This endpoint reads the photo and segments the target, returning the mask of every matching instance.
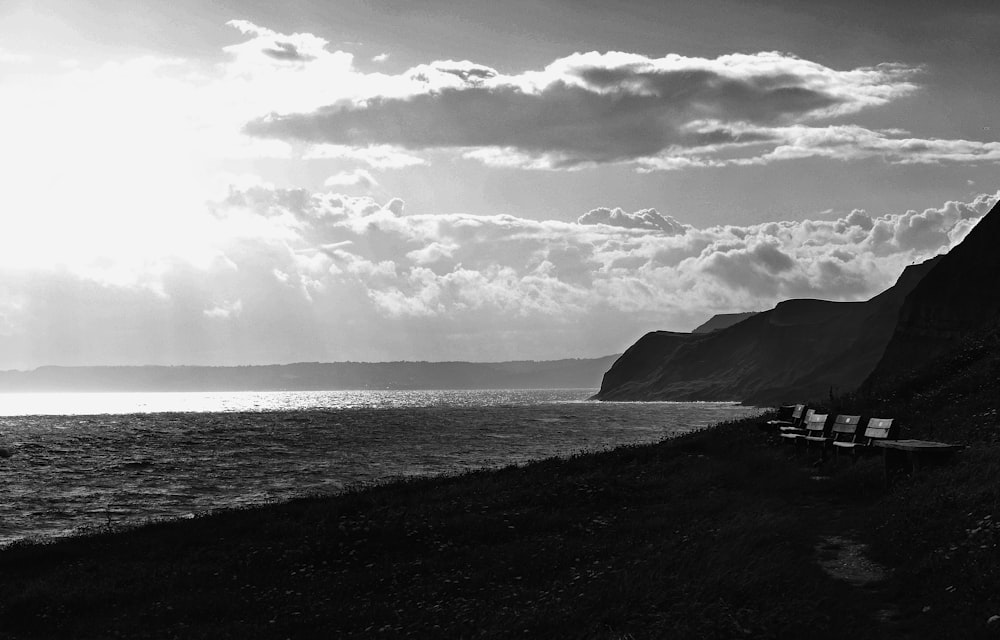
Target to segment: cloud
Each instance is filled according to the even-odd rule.
[[[643,209],[630,214],[619,208],[610,209],[601,207],[589,211],[577,219],[578,223],[584,225],[602,224],[626,228],[651,229],[659,230],[671,234],[683,233],[687,227],[670,216],[663,216],[655,209]]]
[[[146,143],[145,162],[173,153],[172,166],[197,167],[206,163],[257,158],[345,160],[381,170],[427,165],[432,157],[471,159],[492,166],[537,170],[581,170],[604,164],[627,164],[642,172],[785,162],[807,157],[852,161],[876,157],[892,163],[1000,162],[1000,143],[928,138],[898,130],[872,130],[850,121],[857,113],[894,104],[919,90],[920,67],[886,63],[851,69],[836,69],[780,51],[722,55],[712,59],[669,54],[660,58],[622,52],[580,53],[557,59],[541,69],[506,72],[468,60],[437,60],[396,73],[360,71],[351,52],[334,50],[324,38],[308,33],[281,33],[242,19],[227,23],[241,34],[240,41],[224,47],[225,58],[214,68],[179,59],[145,59],[66,71],[49,86],[14,79],[11,88],[20,97],[2,133],[15,173],[27,147],[47,148],[36,141],[51,138],[89,153],[107,146],[107,163],[119,158],[116,171],[136,171],[139,144]],[[70,105],[60,98],[67,94],[81,96]]]
[[[361,169],[356,169],[349,171],[342,171],[328,177],[324,182],[324,187],[361,187],[367,190],[373,189],[378,186],[378,181],[367,170]]]
[[[904,266],[962,240],[996,196],[909,212],[849,212],[834,220],[698,228],[648,208],[630,212],[612,207],[562,212],[563,221],[540,221],[512,215],[411,213],[400,199],[364,197],[360,188],[385,172],[463,156],[486,162],[555,170],[619,161],[650,169],[785,161],[811,154],[842,160],[878,156],[893,162],[990,161],[995,150],[984,142],[925,139],[899,130],[873,131],[847,123],[853,114],[911,94],[914,70],[888,66],[841,72],[779,53],[703,59],[601,54],[574,55],[538,71],[511,74],[469,61],[439,61],[396,74],[358,72],[350,55],[309,34],[282,34],[242,21],[233,25],[244,34],[216,66],[149,58],[59,70],[52,77],[6,77],[9,117],[0,122],[0,170],[6,178],[0,197],[5,233],[0,235],[0,350],[3,366],[100,362],[236,363],[326,359],[555,357],[616,352],[649,328],[689,329],[716,312],[755,309],[788,296],[861,299],[889,285]],[[386,142],[304,143],[248,138],[241,126],[267,113],[308,115],[354,113],[363,134],[376,111],[387,118]],[[326,190],[283,189],[253,179],[220,191],[214,176],[222,161],[257,157],[337,159]],[[417,133],[396,134],[390,114],[409,117],[413,105],[426,109],[413,130],[442,139],[449,150],[430,157]],[[453,131],[432,131],[444,105],[458,114]],[[496,114],[504,106],[525,106],[524,113]],[[206,211],[204,193],[216,193]]]
[[[326,56],[327,41],[314,35],[297,33],[287,36],[244,20],[232,20],[226,23],[253,38],[241,44],[225,47],[225,50],[238,56],[250,53],[258,53],[271,59],[283,62],[308,62]]]
[[[211,205],[211,217],[200,226],[201,257],[181,255],[118,265],[107,260],[72,265],[53,262],[35,268],[0,262],[0,340],[6,367],[48,363],[239,363],[329,360],[554,358],[617,352],[650,328],[689,330],[713,314],[765,308],[790,297],[863,300],[890,286],[905,266],[956,245],[1000,196],[1000,192],[920,210],[874,215],[858,209],[834,219],[698,228],[646,209],[629,214],[613,207],[587,211],[575,222],[532,220],[510,215],[406,214],[403,202],[243,182]]]
[[[638,171],[677,170],[695,167],[750,166],[809,158],[827,158],[844,162],[876,158],[895,164],[919,164],[1000,162],[1000,143],[949,139],[925,139],[906,136],[906,132],[897,130],[877,131],[854,125],[833,125],[822,127],[799,125],[778,127],[730,126],[715,122],[698,125],[715,129],[727,129],[734,140],[744,136],[753,142],[742,144],[726,143],[705,145],[699,148],[675,149],[671,154],[637,159]]]
[[[279,41],[275,43],[273,48],[263,48],[262,52],[266,55],[279,60],[300,61],[306,61],[314,59],[313,56],[302,54],[294,43]]]
[[[372,168],[381,170],[390,169],[399,169],[428,164],[425,160],[405,152],[398,148],[387,145],[377,145],[362,147],[352,147],[344,145],[327,145],[315,145],[303,154],[303,159],[341,159],[361,162]]]
[[[208,318],[221,319],[228,319],[234,317],[239,316],[243,308],[242,301],[238,299],[234,301],[221,303],[203,311],[204,316]]]
[[[32,57],[26,54],[11,52],[0,48],[0,63],[9,63],[18,64],[27,63],[32,61]]]
[[[777,163],[812,156],[847,161],[876,157],[892,163],[1000,162],[1000,143],[927,138],[897,130],[871,130],[850,121],[857,113],[893,104],[919,90],[920,67],[886,63],[852,69],[836,69],[780,51],[722,55],[711,59],[670,54],[659,58],[622,52],[580,53],[557,59],[541,69],[506,72],[468,60],[437,60],[396,73],[363,72],[350,52],[334,50],[324,38],[308,33],[281,33],[242,19],[229,22],[241,40],[224,48],[225,58],[213,68],[181,59],[146,59],[67,70],[49,86],[14,79],[11,88],[20,97],[2,134],[15,173],[26,151],[51,158],[36,141],[52,137],[67,147],[93,152],[108,147],[106,161],[122,165],[106,175],[131,171],[170,153],[172,167],[189,167],[195,175],[205,163],[260,158],[345,160],[381,170],[426,166],[433,159],[467,158],[492,166],[537,170],[582,170],[603,164],[627,164],[642,172]],[[145,142],[144,162],[132,162]],[[81,97],[70,105],[60,98],[69,94]],[[66,159],[66,165],[81,166],[79,159]]]
[[[762,163],[774,160],[788,160],[806,157],[824,157],[841,160],[853,160],[877,157],[899,164],[923,164],[945,162],[961,162],[1000,161],[1000,142],[987,142],[946,139],[927,139],[903,136],[904,132],[873,131],[854,125],[821,127],[805,127],[801,126],[773,129],[771,133],[780,144],[755,160]]]
[[[900,130],[875,130],[845,121],[862,111],[889,105],[918,91],[922,67],[890,62],[843,70],[775,51],[702,58],[671,54],[658,58],[623,52],[581,52],[554,61],[542,69],[508,73],[467,60],[441,60],[419,65],[398,74],[361,73],[348,53],[327,51],[326,41],[307,34],[284,35],[248,23],[233,21],[251,40],[226,49],[238,57],[234,65],[244,70],[258,56],[296,59],[295,83],[288,69],[281,70],[287,88],[277,94],[310,94],[299,106],[275,104],[268,112],[249,119],[243,130],[254,137],[335,149],[345,156],[353,149],[387,147],[415,159],[428,150],[447,150],[492,166],[539,170],[578,170],[609,163],[632,164],[642,172],[763,164],[814,157],[848,161],[876,158],[895,164],[1000,162],[1000,143],[919,137]],[[319,80],[319,68],[334,68],[341,81],[335,85]],[[316,87],[335,87],[342,90],[319,92]]]
[[[843,71],[777,52],[726,55],[713,59],[669,55],[659,59],[619,52],[591,52],[558,59],[542,70],[511,75],[468,61],[438,61],[413,68],[396,77],[384,78],[383,92],[340,101],[307,112],[271,114],[250,122],[245,129],[251,135],[311,143],[356,146],[384,144],[415,150],[450,148],[491,163],[539,168],[571,168],[590,163],[627,162],[678,155],[677,151],[775,142],[771,128],[849,114],[884,104],[915,91],[912,79],[920,69],[891,63]]]
[[[386,53],[381,53],[372,57],[370,61],[377,63],[385,62],[389,58],[390,54]]]

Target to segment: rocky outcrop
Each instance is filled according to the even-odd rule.
[[[907,296],[901,307],[897,325],[881,359],[865,386],[872,388],[886,388],[959,347],[964,340],[1000,321],[1000,203],[985,216],[960,244],[951,250],[920,282]]]
[[[649,333],[627,350],[605,374],[598,400],[742,401],[759,405],[822,397],[831,392],[853,391],[874,369],[893,333],[902,302],[940,258],[907,268],[893,287],[865,302],[836,302],[817,300],[790,300],[721,330],[705,334]]]

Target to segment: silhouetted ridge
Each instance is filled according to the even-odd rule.
[[[865,302],[837,302],[807,299],[785,300],[772,309],[752,316],[726,328],[703,334],[649,333],[627,350],[605,375],[598,399],[606,400],[741,401],[760,404],[772,404],[797,399],[825,397],[829,392],[853,391],[869,375],[881,357],[893,331],[904,298],[940,258],[906,268],[894,286]]]

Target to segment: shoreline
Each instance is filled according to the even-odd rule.
[[[985,634],[998,579],[986,569],[998,551],[955,539],[965,522],[984,518],[975,505],[985,500],[983,477],[997,445],[974,446],[955,465],[884,491],[879,460],[864,460],[818,475],[809,460],[766,443],[754,419],[722,424],[668,440],[443,477],[411,479],[352,490],[336,496],[309,498],[37,544],[17,543],[0,551],[0,630],[14,637],[248,638],[371,637],[665,637],[825,637],[850,633],[863,638],[906,633],[923,639],[957,631],[974,638]],[[821,561],[831,541],[850,541],[885,568],[889,577],[862,588],[825,573]],[[928,499],[950,519],[921,521]],[[955,499],[956,486],[977,481],[984,490]],[[836,608],[838,615],[818,614],[818,601]],[[937,551],[952,548],[950,562]],[[945,593],[948,580],[960,586]],[[944,606],[957,597],[963,606]]]

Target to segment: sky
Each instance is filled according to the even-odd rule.
[[[715,314],[767,309],[787,298],[865,300],[891,285],[904,268],[955,246],[1000,197],[1000,9],[990,2],[627,1],[292,1],[0,0],[0,370],[51,365],[233,365],[320,361],[557,359],[618,354],[648,330],[689,331]]]

